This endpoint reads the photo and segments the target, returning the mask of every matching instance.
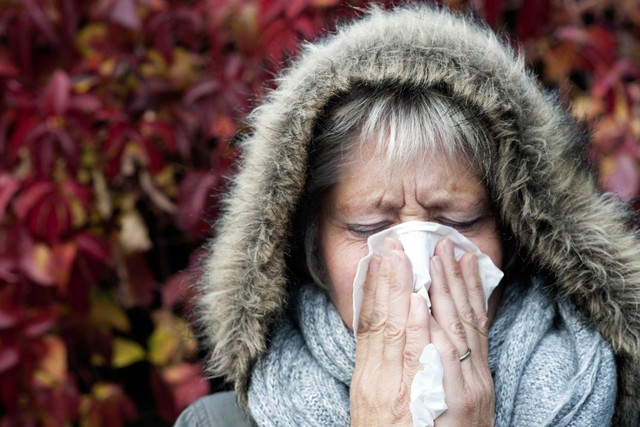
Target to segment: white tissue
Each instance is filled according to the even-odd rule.
[[[423,370],[416,373],[411,388],[411,398],[410,407],[414,427],[429,427],[434,426],[434,420],[448,408],[444,399],[443,374],[443,369],[437,349],[434,344],[426,344],[420,357],[420,362],[423,366]]]
[[[403,223],[368,237],[369,253],[359,263],[353,286],[353,330],[357,331],[363,296],[363,288],[370,260],[375,255],[382,256],[385,237],[392,237],[400,241],[411,263],[413,274],[413,291],[424,297],[431,308],[431,304],[428,292],[431,282],[431,277],[429,272],[430,258],[434,255],[436,243],[446,237],[454,244],[454,256],[458,260],[467,252],[475,253],[478,261],[478,268],[484,291],[486,309],[489,297],[503,276],[502,271],[498,269],[487,255],[482,253],[475,245],[455,229],[436,223],[417,221]],[[424,369],[414,377],[411,392],[411,411],[415,427],[430,427],[434,425],[434,419],[447,409],[442,381],[443,377],[443,370],[437,350],[433,344],[428,344],[424,349],[420,359]]]
[[[475,253],[478,261],[478,268],[484,291],[486,308],[490,294],[495,288],[503,276],[502,271],[498,269],[487,255],[482,253],[475,245],[455,229],[437,223],[417,221],[411,221],[403,223],[370,236],[368,242],[369,253],[359,262],[353,285],[353,331],[357,330],[363,295],[363,288],[370,260],[374,255],[382,256],[383,252],[384,240],[388,237],[399,239],[412,265],[413,277],[413,291],[424,297],[431,308],[431,304],[428,292],[431,282],[429,259],[434,255],[436,243],[446,237],[454,244],[454,256],[458,260],[467,252]]]

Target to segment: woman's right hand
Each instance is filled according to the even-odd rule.
[[[364,285],[363,300],[357,334],[355,367],[350,390],[352,426],[412,426],[410,407],[410,396],[411,384],[415,375],[421,367],[419,358],[425,345],[429,343],[429,316],[426,300],[414,293],[411,264],[399,241],[386,238],[383,257],[373,257],[370,262],[367,278]]]

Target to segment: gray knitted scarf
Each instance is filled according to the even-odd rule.
[[[615,402],[616,374],[612,351],[598,333],[590,330],[568,304],[557,304],[544,294],[537,283],[528,287],[512,284],[507,286],[497,315],[491,328],[489,364],[493,375],[496,394],[496,426],[542,426],[604,426],[610,423]],[[349,388],[354,365],[355,341],[324,292],[311,284],[301,287],[293,305],[293,310],[279,322],[272,339],[269,353],[257,363],[253,371],[249,393],[249,409],[258,426],[346,426],[350,425],[349,408]]]

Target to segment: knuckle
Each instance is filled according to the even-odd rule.
[[[406,331],[408,335],[417,335],[421,333],[426,328],[424,324],[417,323],[413,322],[408,322],[406,327]]]
[[[396,341],[401,338],[402,338],[403,334],[403,330],[396,325],[395,323],[391,322],[387,322],[384,327],[384,334],[385,338],[389,341]]]
[[[370,330],[371,328],[371,324],[369,319],[365,318],[360,318],[359,322],[358,323],[358,331],[357,329],[358,336],[367,334]]]
[[[448,346],[446,350],[440,355],[444,358],[445,357],[450,361],[454,361],[452,362],[458,361],[460,356],[457,350],[454,346]]]
[[[459,314],[462,322],[466,323],[464,324],[475,326],[477,323],[477,317],[471,305],[467,303],[462,306],[459,310]]]
[[[463,277],[462,271],[460,266],[458,262],[453,262],[452,268],[451,270],[452,274],[455,279],[462,279]]]
[[[419,361],[420,354],[418,350],[414,348],[405,348],[403,355],[404,361],[406,366],[408,367],[417,365]]]
[[[369,326],[369,332],[379,332],[384,330],[386,321],[386,314],[382,311],[375,309],[372,314],[371,319]]]
[[[484,297],[484,289],[480,280],[471,280],[469,284],[469,288],[472,292],[482,296]]]
[[[463,323],[459,320],[455,320],[450,324],[449,329],[451,336],[457,339],[462,340],[466,340],[466,334],[465,329]]]
[[[480,398],[478,394],[474,393],[468,393],[465,397],[461,403],[462,405],[462,410],[467,413],[473,412],[479,407],[480,403]]]
[[[389,291],[392,293],[397,293],[402,292],[403,288],[402,283],[394,277],[389,279]]]
[[[481,315],[477,317],[476,323],[478,332],[484,336],[488,336],[489,324],[489,320],[486,314],[481,314]]]

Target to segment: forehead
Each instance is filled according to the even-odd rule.
[[[335,206],[345,210],[357,210],[365,206],[382,208],[399,207],[414,200],[421,204],[442,208],[454,207],[459,210],[473,209],[476,205],[488,205],[488,193],[484,184],[466,161],[439,152],[425,153],[417,157],[398,160],[374,149],[353,152],[343,166],[338,182],[333,186],[331,198]]]

